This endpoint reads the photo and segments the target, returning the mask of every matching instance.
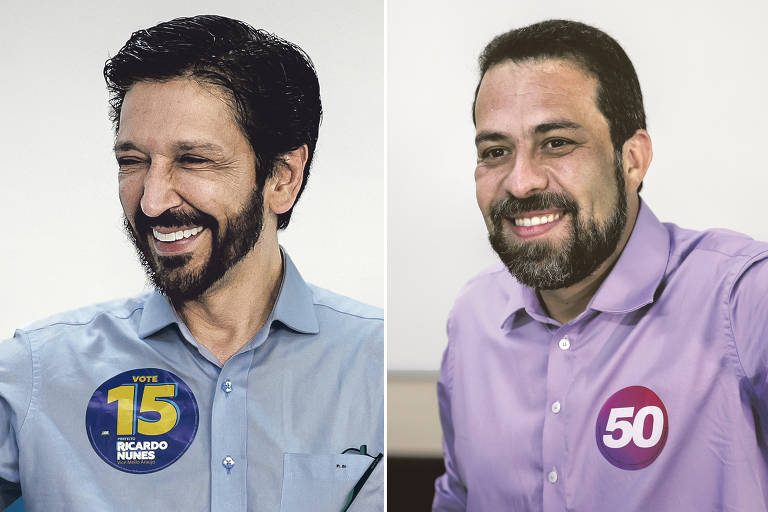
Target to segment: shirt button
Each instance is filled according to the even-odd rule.
[[[552,405],[551,408],[552,412],[556,414],[560,412],[561,408],[561,405],[559,401],[555,401]]]
[[[222,464],[227,470],[227,471],[231,470],[234,466],[235,462],[233,458],[229,456],[228,456],[223,459]]]
[[[566,337],[565,337],[560,340],[558,345],[561,350],[569,350],[571,344],[568,338]]]
[[[553,470],[548,475],[548,481],[553,484],[557,482],[558,477],[557,472]]]
[[[221,386],[223,391],[228,394],[232,391],[233,387],[231,382],[228,378]]]

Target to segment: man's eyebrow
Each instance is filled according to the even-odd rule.
[[[578,129],[582,128],[581,125],[571,121],[562,120],[564,121],[556,121],[544,123],[538,125],[534,127],[533,132],[535,134],[543,134],[554,130],[563,129]]]
[[[113,151],[116,152],[134,150],[140,151],[138,147],[133,143],[129,141],[124,141],[120,142],[116,142],[113,148]]]
[[[177,151],[185,151],[200,150],[207,151],[218,154],[223,154],[223,148],[216,144],[208,142],[198,141],[180,141],[175,146]],[[131,141],[124,141],[120,142],[116,142],[113,149],[115,152],[135,150],[141,152],[142,150]]]
[[[566,120],[557,120],[536,125],[531,131],[534,134],[543,134],[554,130],[563,129],[568,129],[572,130],[581,129],[582,126],[574,122]],[[495,131],[482,131],[477,134],[475,138],[475,145],[478,145],[483,142],[495,142],[508,140],[510,138],[506,133]]]
[[[483,142],[494,142],[507,140],[508,136],[501,132],[489,131],[482,131],[477,134],[475,138],[475,145],[478,145]]]
[[[176,144],[176,149],[179,151],[189,151],[198,150],[209,151],[215,153],[223,154],[223,148],[217,144],[208,142],[200,141],[182,141]]]

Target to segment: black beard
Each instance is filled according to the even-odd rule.
[[[510,272],[519,282],[531,288],[542,290],[560,289],[576,284],[590,275],[616,250],[627,222],[627,200],[620,155],[615,160],[615,174],[618,192],[616,204],[610,218],[602,225],[591,219],[584,219],[580,217],[578,204],[571,198],[563,194],[545,193],[520,199],[510,195],[492,204],[490,214],[493,228],[489,233],[490,243]],[[553,246],[549,241],[515,242],[508,240],[503,231],[503,220],[513,221],[513,215],[525,212],[559,207],[564,211],[562,215],[571,214],[570,233],[560,248]]]
[[[243,209],[227,220],[222,230],[213,216],[198,210],[179,212],[168,210],[157,217],[148,217],[138,208],[134,215],[135,229],[131,224],[124,215],[124,225],[126,233],[135,246],[140,261],[153,285],[175,305],[197,299],[201,296],[223,277],[227,271],[250,252],[259,239],[263,225],[263,195],[256,186]],[[197,225],[210,230],[212,242],[210,256],[201,269],[195,271],[189,270],[185,272],[184,268],[193,257],[189,254],[174,256],[155,256],[150,246],[149,238],[152,234],[152,227],[167,226]]]

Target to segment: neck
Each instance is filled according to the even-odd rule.
[[[592,298],[611,271],[624,248],[633,230],[636,221],[638,210],[636,209],[633,215],[629,215],[623,234],[613,253],[591,274],[586,278],[571,286],[564,288],[552,290],[536,290],[541,302],[549,316],[564,325],[584,312]]]
[[[226,272],[225,276],[198,299],[186,302],[177,307],[177,311],[195,339],[213,353],[216,358],[223,364],[255,336],[268,320],[279,291],[283,269],[281,253],[275,236],[274,240],[260,240],[252,250],[240,261]]]

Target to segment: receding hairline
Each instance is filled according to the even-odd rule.
[[[556,54],[539,54],[535,55],[518,57],[510,56],[505,57],[488,65],[482,73],[481,80],[489,70],[497,66],[508,63],[520,64],[533,63],[540,63],[548,61],[558,61],[576,68],[599,82],[599,79],[596,72],[589,68],[586,59],[573,52],[565,52]]]
[[[235,103],[235,99],[232,91],[227,87],[205,76],[204,70],[196,70],[188,69],[179,74],[173,76],[154,78],[146,78],[138,79],[125,89],[125,96],[137,85],[142,84],[164,84],[174,82],[189,82],[195,84],[213,96],[223,101],[232,109]]]
[[[141,84],[165,84],[178,81],[186,81],[196,84],[201,89],[223,103],[233,122],[247,139],[249,139],[239,120],[234,93],[227,87],[212,80],[206,80],[204,76],[196,74],[190,70],[175,76],[156,78],[147,78],[137,80],[126,89],[123,98],[123,102],[128,95],[135,86]],[[119,132],[120,124],[120,120],[123,110],[121,104],[120,115],[116,120],[114,128],[116,137]]]
[[[602,89],[602,83],[596,72],[589,69],[585,60],[574,53],[568,52],[561,55],[548,55],[544,54],[538,55],[519,57],[506,57],[495,62],[489,65],[483,70],[475,90],[472,106],[472,114],[473,124],[476,124],[476,111],[478,94],[483,81],[490,70],[498,66],[509,63],[516,64],[520,64],[553,61],[559,61],[580,71],[586,76],[595,81],[594,100],[599,111],[604,115],[599,105],[599,100]]]

